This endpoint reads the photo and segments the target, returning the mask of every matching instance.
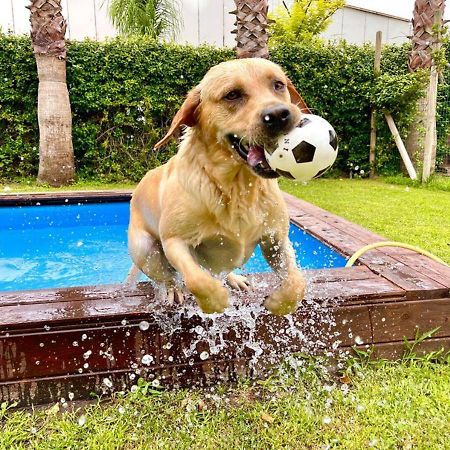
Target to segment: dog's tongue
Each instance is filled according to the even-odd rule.
[[[250,166],[253,167],[257,166],[259,163],[263,162],[265,157],[264,154],[264,150],[262,147],[255,145],[251,145],[249,148],[247,157],[247,161]]]

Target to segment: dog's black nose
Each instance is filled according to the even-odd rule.
[[[282,131],[286,129],[290,125],[291,119],[291,113],[289,109],[284,105],[275,105],[277,106],[272,106],[262,111],[261,118],[263,123],[267,128],[268,130],[275,131]]]

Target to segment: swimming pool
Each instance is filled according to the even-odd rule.
[[[127,249],[127,230],[129,218],[129,202],[124,202],[101,203],[0,207],[0,291],[30,290],[35,289],[109,284],[123,281],[131,265]],[[343,267],[346,261],[344,257],[320,241],[294,225],[290,225],[290,237],[296,251],[297,260],[301,267],[310,269]],[[258,247],[253,255],[243,268],[244,273],[266,272],[270,270]]]

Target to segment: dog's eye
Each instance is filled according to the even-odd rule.
[[[242,97],[242,93],[238,90],[234,90],[232,91],[231,91],[227,94],[226,94],[224,98],[227,100],[231,101],[236,100]]]
[[[283,82],[279,81],[275,81],[274,84],[274,88],[276,91],[280,91],[284,90],[285,86],[285,84]]]

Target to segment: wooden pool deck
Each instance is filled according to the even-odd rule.
[[[194,327],[211,328],[211,320],[196,314],[181,315],[174,309],[164,311],[164,323],[153,308],[154,291],[149,283],[140,283],[136,288],[128,289],[115,285],[0,293],[0,401],[15,401],[24,406],[72,398],[77,399],[89,398],[90,394],[124,389],[135,383],[138,376],[157,377],[167,386],[192,386],[234,380],[238,374],[250,374],[251,348],[239,352],[233,345],[204,357],[209,344],[199,341]],[[398,358],[404,350],[404,339],[413,340],[416,334],[439,328],[432,336],[415,349],[418,353],[441,349],[450,350],[450,268],[408,250],[386,247],[362,255],[356,267],[342,269],[308,270],[310,304],[306,302],[290,320],[261,313],[249,329],[246,322],[228,329],[223,337],[236,345],[252,333],[253,338],[275,349],[280,345],[277,330],[287,329],[288,323],[306,324],[315,322],[317,327],[328,328],[320,343],[323,350],[337,343],[341,350],[372,347],[374,357]],[[386,240],[357,225],[292,196],[285,195],[292,221],[347,257],[366,244]],[[88,202],[97,201],[126,201],[131,197],[128,191],[109,192],[4,195],[0,196],[0,206]],[[272,274],[258,274],[253,276],[255,288],[240,299],[244,304],[255,303],[259,305],[276,282]],[[283,339],[283,346],[293,352],[302,351],[304,343],[294,334]],[[313,318],[318,306],[332,319],[322,325]],[[166,328],[176,316],[177,322],[169,334]],[[193,345],[196,352],[188,355],[185,351]],[[143,355],[149,356],[143,364]]]

